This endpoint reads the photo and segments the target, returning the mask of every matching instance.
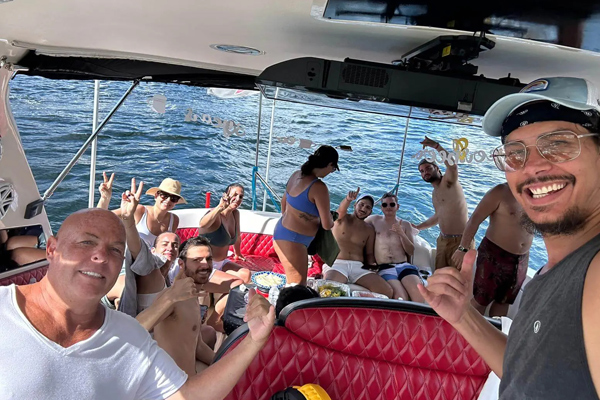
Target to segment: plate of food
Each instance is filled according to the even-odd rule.
[[[252,282],[257,286],[259,290],[265,293],[269,292],[270,288],[274,286],[280,289],[284,287],[286,283],[286,279],[285,275],[268,271],[263,271],[254,273],[251,278]]]
[[[328,280],[318,279],[315,280],[313,289],[314,289],[319,293],[320,297],[345,297],[350,296],[350,290],[348,285],[334,281]]]
[[[366,291],[352,291],[352,297],[372,298],[385,299],[389,299],[388,297],[382,294]]]

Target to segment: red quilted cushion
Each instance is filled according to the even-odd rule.
[[[198,233],[199,229],[197,228],[178,228],[176,232],[182,242],[189,239],[190,238],[198,236]]]
[[[272,235],[252,233],[247,233],[241,232],[241,251],[243,255],[253,255],[258,256],[278,258],[273,246],[273,240]],[[182,242],[192,237],[198,236],[198,228],[181,228],[176,231]],[[229,250],[233,251],[232,245]]]
[[[334,400],[429,400],[436,399],[473,400],[477,398],[490,370],[458,333],[440,318],[402,311],[355,308],[310,308],[293,311],[286,320],[286,327],[275,327],[267,345],[263,348],[226,399],[231,400],[253,399],[267,400],[276,392],[290,386],[314,383],[321,385]]]
[[[259,256],[245,255],[246,261],[235,260],[235,262],[243,267],[248,269],[252,271],[272,271],[276,269],[282,269],[280,262],[277,258]]]
[[[23,272],[17,274],[0,280],[0,286],[7,286],[13,283],[17,285],[24,285],[37,282],[41,280],[45,275],[49,266],[44,266],[35,269]]]

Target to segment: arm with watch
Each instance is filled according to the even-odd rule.
[[[462,265],[462,261],[472,242],[478,230],[481,223],[497,210],[500,204],[502,193],[498,186],[491,189],[485,194],[469,219],[463,233],[460,245],[453,255],[452,258],[454,265],[458,266]]]

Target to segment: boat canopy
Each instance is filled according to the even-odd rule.
[[[600,25],[597,9],[591,1],[571,2],[522,0],[485,3],[459,0],[441,6],[439,1],[423,0],[397,1],[355,0],[298,0],[293,2],[273,0],[216,0],[171,2],[138,0],[127,1],[109,0],[6,1],[0,0],[0,58],[14,65],[23,67],[28,74],[63,79],[141,79],[209,86],[248,88],[253,86],[252,79],[269,67],[292,59],[311,57],[340,62],[346,59],[361,60],[388,65],[401,61],[417,48],[445,36],[474,36],[488,39],[494,43],[493,49],[481,53],[476,62],[477,72],[490,80],[511,76],[525,83],[542,76],[576,75],[600,83],[599,55]]]

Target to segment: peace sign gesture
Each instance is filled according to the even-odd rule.
[[[103,172],[103,183],[100,184],[99,189],[100,194],[102,199],[109,200],[111,200],[110,199],[112,195],[112,188],[114,180],[115,174],[113,173],[111,174],[110,179],[107,176],[106,172]]]
[[[132,178],[131,183],[131,189],[126,191],[122,195],[120,211],[121,209],[121,218],[126,219],[132,218],[139,203],[143,188],[143,182],[140,182],[139,187],[136,184],[135,178]]]

